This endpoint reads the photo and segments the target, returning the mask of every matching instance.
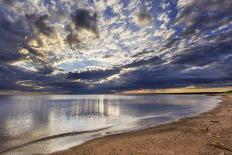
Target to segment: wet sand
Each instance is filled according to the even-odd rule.
[[[139,131],[131,132],[120,134],[108,136],[101,138],[96,139],[70,149],[61,152],[53,153],[53,155],[135,155],[139,154],[144,155],[232,155],[232,95],[221,95],[221,101],[218,107],[213,110],[192,118],[184,118],[177,122],[156,126],[155,127]]]

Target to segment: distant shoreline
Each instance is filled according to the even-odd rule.
[[[129,94],[121,93],[116,93],[112,94],[110,93],[106,94],[108,93],[102,94],[75,94],[69,93],[65,94],[61,93],[62,94],[57,93],[59,94],[47,93],[17,93],[13,94],[9,93],[1,93],[0,91],[0,96],[38,96],[42,95],[40,96],[47,95],[157,95],[155,94],[160,95],[166,95],[164,94],[171,95],[192,95],[196,94],[197,96],[197,94],[208,95],[213,95],[228,94],[232,94],[232,91],[227,91],[225,92],[188,92],[184,93],[186,92],[178,93],[130,93],[132,94],[128,93]]]
[[[184,118],[179,121],[157,126],[143,130],[113,135],[95,139],[83,144],[64,151],[54,153],[51,155],[59,155],[92,154],[99,155],[118,154],[164,154],[194,155],[209,154],[232,154],[232,131],[231,133],[232,125],[231,119],[232,117],[232,95],[226,94],[221,94],[223,95],[218,95],[222,100],[216,108],[208,112],[202,114],[198,116],[190,118]]]
[[[228,87],[216,87],[208,88],[193,86],[190,87],[178,88],[157,89],[150,89],[132,90],[122,92],[122,94],[128,94],[126,95],[133,94],[211,94],[228,93],[232,93],[232,87],[226,86]]]

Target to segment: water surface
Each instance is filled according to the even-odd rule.
[[[42,96],[0,96],[0,152],[7,154],[28,154],[44,154],[68,148],[82,143],[94,138],[106,135],[141,129],[163,123],[174,121],[184,117],[190,117],[212,109],[217,105],[218,101],[217,97],[213,96],[199,95],[156,95],[134,96],[104,95],[46,95]]]

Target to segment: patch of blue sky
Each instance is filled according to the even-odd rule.
[[[108,64],[106,62],[97,60],[81,60],[77,61],[73,60],[75,61],[64,62],[56,66],[58,67],[66,72],[78,72],[85,71],[89,69],[101,69]]]

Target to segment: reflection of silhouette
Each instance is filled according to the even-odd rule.
[[[75,104],[75,111],[76,115],[82,116],[91,115],[96,115],[113,116],[118,116],[119,114],[119,103],[117,101],[113,100],[110,100],[101,98],[99,99],[93,99],[77,100],[78,103]]]

